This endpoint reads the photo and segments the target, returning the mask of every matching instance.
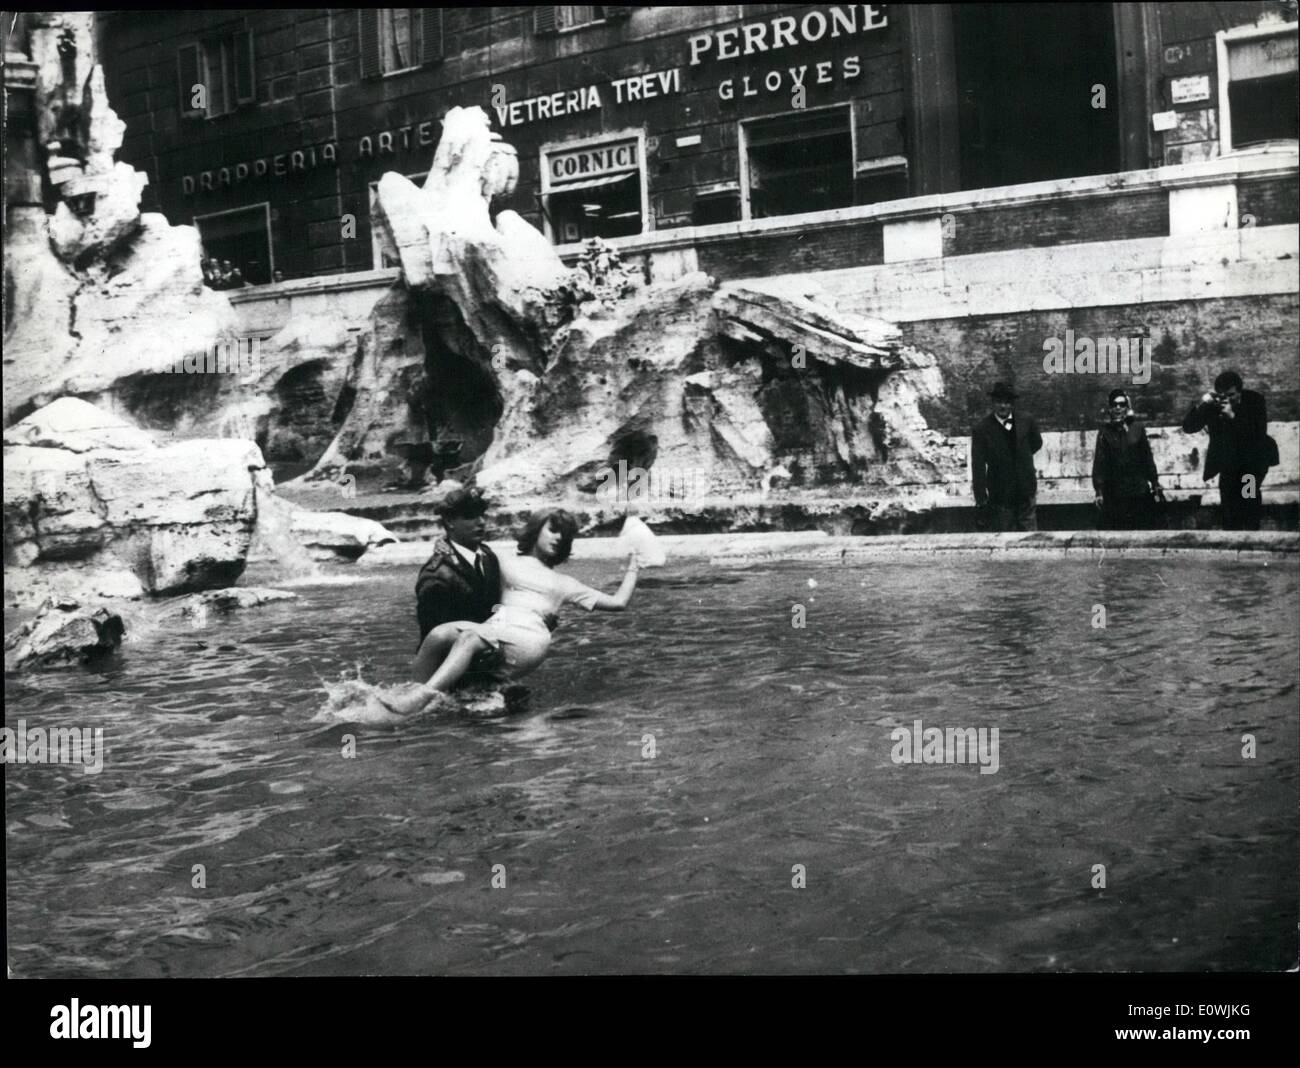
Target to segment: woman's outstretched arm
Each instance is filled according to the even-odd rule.
[[[625,609],[630,600],[636,585],[638,574],[638,566],[635,552],[629,558],[626,572],[618,591],[612,595],[599,593],[593,605],[593,609],[607,611],[621,611]]]

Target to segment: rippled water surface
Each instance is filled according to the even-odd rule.
[[[350,672],[373,682],[404,678],[415,640],[411,569],[353,573],[361,582],[297,587],[301,600],[141,635],[108,665],[7,679],[6,724],[102,726],[107,754],[99,776],[68,766],[6,767],[10,968],[19,976],[669,972],[848,972],[1287,968],[1296,956],[1298,569],[1220,561],[997,562],[968,558],[843,566],[795,563],[729,569],[682,563],[647,573],[628,614],[567,613],[547,664],[531,678],[532,711],[510,719],[439,715],[389,728],[312,722],[325,700],[322,682]],[[891,731],[920,719],[925,726],[998,727],[1000,767],[893,764]],[[570,572],[612,590],[618,574],[606,565],[572,565]],[[806,628],[791,626],[794,603],[806,606]],[[1094,605],[1105,605],[1107,627],[1093,629]],[[1255,758],[1242,757],[1244,734],[1255,737]]]

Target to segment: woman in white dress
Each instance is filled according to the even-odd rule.
[[[627,607],[637,582],[638,567],[635,553],[630,557],[622,583],[615,595],[606,595],[569,576],[556,573],[553,569],[568,559],[578,528],[577,520],[567,511],[554,509],[533,514],[518,539],[518,556],[500,559],[501,601],[484,624],[457,620],[434,628],[425,638],[413,664],[413,678],[427,690],[450,691],[469,668],[476,655],[489,648],[497,651],[502,659],[501,682],[517,681],[541,664],[549,651],[551,635],[544,618],[566,604],[576,604],[588,610],[621,611]]]

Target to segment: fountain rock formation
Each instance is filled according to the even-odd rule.
[[[609,285],[610,258],[590,254],[577,269],[567,268],[541,234],[510,210],[492,214],[493,198],[513,190],[518,162],[478,108],[453,108],[444,119],[442,138],[423,189],[393,172],[381,179],[378,197],[383,219],[400,256],[404,282],[425,325],[429,390],[453,389],[453,377],[474,379],[493,418],[493,433],[475,462],[479,485],[502,496],[602,503],[595,494],[618,466],[691,477],[694,499],[849,492],[883,499],[907,483],[940,482],[935,473],[958,470],[962,460],[941,436],[929,430],[920,407],[943,388],[932,358],[901,345],[893,324],[842,313],[817,292],[779,290],[774,284],[718,284],[702,273],[647,287]]]
[[[258,447],[247,441],[188,440],[159,445],[144,431],[77,398],[61,398],[8,428],[4,434],[4,545],[8,596],[12,603],[33,603],[52,593],[73,597],[137,598],[146,593],[162,594],[230,586],[242,573],[256,518],[255,477],[265,467]]]
[[[52,597],[45,602],[36,616],[6,635],[4,641],[6,670],[19,670],[34,667],[55,667],[87,662],[112,653],[120,647],[125,631],[125,624],[119,614],[102,607],[87,611],[75,600]]]
[[[75,396],[109,407],[142,376],[150,376],[188,355],[210,352],[220,340],[232,337],[237,323],[227,297],[202,285],[200,237],[194,227],[172,227],[161,214],[139,212],[139,202],[148,177],[115,157],[126,128],[108,103],[101,67],[93,62],[93,12],[45,12],[29,14],[29,47],[35,68],[34,133],[44,155],[44,173],[59,198],[52,218],[40,202],[38,174],[28,203],[8,203],[4,269],[7,299],[4,344],[4,420],[6,425],[58,397]]]
[[[191,439],[158,444],[148,433],[77,398],[61,398],[4,431],[4,549],[9,602],[29,606],[47,597],[127,599],[230,587],[243,572],[255,534],[267,539],[263,512],[270,509],[288,547],[270,547],[303,559],[354,560],[371,547],[396,540],[380,523],[338,512],[305,512],[274,496],[265,462],[256,444],[245,439]]]

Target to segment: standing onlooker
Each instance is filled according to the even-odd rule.
[[[1121,530],[1145,529],[1153,500],[1163,501],[1163,492],[1159,484],[1157,470],[1144,425],[1131,411],[1128,395],[1123,389],[1115,389],[1109,395],[1108,422],[1098,430],[1092,475],[1097,505],[1101,512],[1099,528]]]
[[[1223,529],[1259,530],[1262,511],[1262,483],[1269,467],[1278,463],[1277,444],[1268,436],[1265,399],[1260,393],[1244,389],[1243,379],[1236,371],[1226,370],[1215,379],[1213,392],[1208,392],[1192,406],[1183,422],[1183,430],[1191,434],[1207,428],[1210,437],[1203,477],[1207,481],[1218,475]]]
[[[987,509],[986,524],[996,531],[1020,530],[1036,531],[1036,499],[1037,477],[1032,456],[1042,448],[1042,437],[1033,419],[1027,416],[1016,417],[1013,410],[1018,395],[1010,385],[999,382],[991,389],[992,412],[973,428],[971,438],[972,488],[977,507]]]

